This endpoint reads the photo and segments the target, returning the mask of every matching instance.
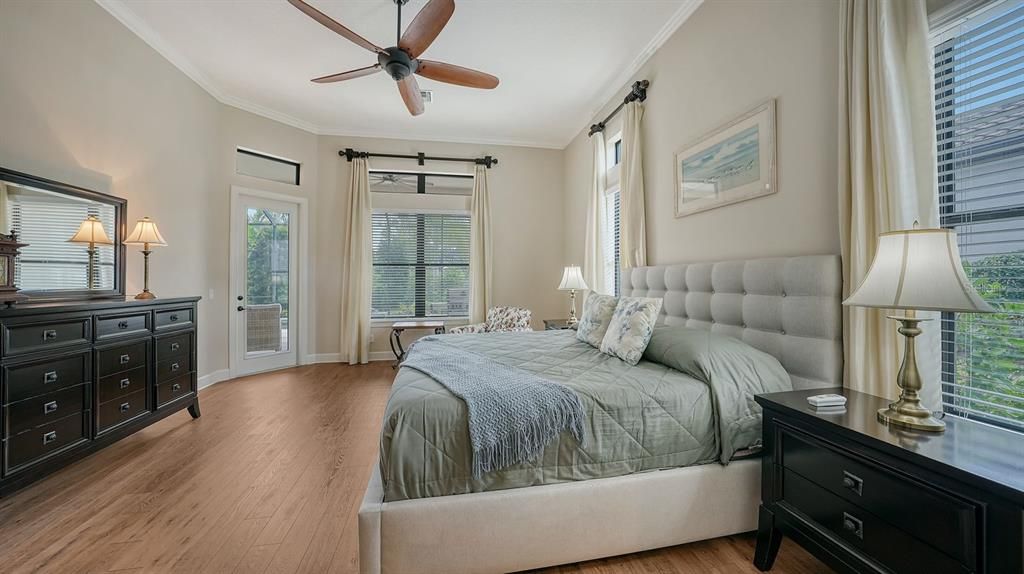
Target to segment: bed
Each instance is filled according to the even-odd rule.
[[[459,440],[466,433],[459,417],[460,401],[424,374],[403,367],[397,374],[382,433],[382,460],[373,473],[359,513],[360,567],[363,574],[419,572],[504,572],[567,563],[705,539],[755,529],[761,467],[756,459],[732,460],[715,445],[715,418],[708,407],[708,386],[650,360],[631,368],[574,340],[571,333],[554,331],[505,340],[516,335],[484,335],[459,342],[477,352],[577,388],[587,404],[591,425],[616,428],[604,445],[579,447],[570,436],[550,446],[540,460],[474,478]],[[622,294],[664,298],[660,324],[705,329],[740,340],[777,358],[796,389],[841,385],[842,362],[840,312],[841,283],[838,256],[797,257],[637,268],[624,273]],[[610,413],[625,404],[631,412]],[[620,381],[621,396],[616,396],[615,381]]]

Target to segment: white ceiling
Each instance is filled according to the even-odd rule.
[[[310,78],[375,64],[376,56],[324,28],[283,0],[97,0],[100,4],[220,101],[319,134],[383,137],[563,148],[592,118],[597,109],[623,89],[630,76],[698,6],[701,0],[460,0],[453,18],[422,57],[479,69],[502,79],[498,89],[488,91],[453,86],[418,77],[420,88],[434,91],[434,101],[419,118],[408,115],[393,80],[383,73],[335,84],[311,84]],[[308,0],[311,4],[373,42],[385,47],[395,44],[396,8],[392,0]],[[403,9],[404,28],[427,0],[412,0]]]

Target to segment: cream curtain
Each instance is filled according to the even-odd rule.
[[[345,231],[347,254],[343,268],[343,296],[341,318],[341,355],[349,364],[366,363],[369,359],[369,342],[371,331],[372,256],[371,233],[372,208],[369,181],[369,167],[366,158],[355,158],[352,163],[348,194],[348,219]]]
[[[637,101],[626,103],[623,109],[622,160],[620,169],[620,256],[622,269],[647,265],[645,210],[641,122],[644,110]]]
[[[854,290],[865,276],[873,258],[879,233],[912,227],[915,220],[923,227],[938,226],[935,126],[933,114],[932,61],[925,0],[844,0],[842,7],[839,119],[839,164],[840,226],[845,296]],[[850,388],[890,398],[899,394],[895,382],[904,343],[894,322],[885,318],[885,311],[844,306],[845,385]],[[923,325],[925,332],[917,341],[919,367],[927,382],[924,391],[926,403],[933,409],[939,406],[939,328],[938,320]]]
[[[493,261],[493,252],[487,176],[487,168],[478,164],[475,169],[474,182],[471,203],[470,268],[470,323],[479,323],[485,321],[487,309],[492,305]]]
[[[606,278],[605,243],[607,239],[605,225],[605,200],[607,171],[606,152],[606,142],[602,132],[596,132],[591,138],[593,153],[593,168],[591,189],[589,194],[586,224],[583,268],[584,280],[591,291],[603,294],[614,294],[614,286],[607,284]]]

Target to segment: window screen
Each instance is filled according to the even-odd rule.
[[[937,132],[939,199],[941,224],[956,231],[965,270],[981,295],[999,310],[994,314],[942,314],[942,369],[944,410],[948,413],[1024,430],[1024,2],[1016,0],[997,12],[981,13],[961,24],[955,35],[935,47],[935,112]]]
[[[372,217],[373,271],[371,318],[468,317],[470,216],[461,214],[376,212]]]

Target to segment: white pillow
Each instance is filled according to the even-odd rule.
[[[631,297],[624,297],[619,300],[600,348],[602,352],[619,358],[631,365],[637,365],[651,338],[662,305],[663,299]]]
[[[583,313],[577,326],[577,339],[599,349],[607,331],[619,299],[612,296],[590,292],[584,302]]]

